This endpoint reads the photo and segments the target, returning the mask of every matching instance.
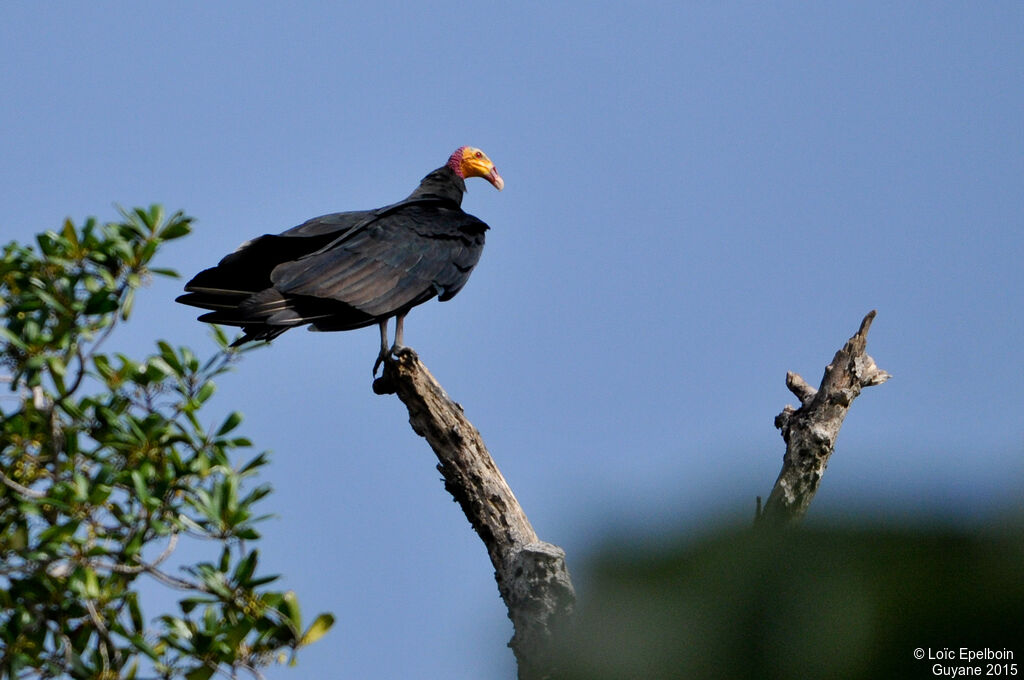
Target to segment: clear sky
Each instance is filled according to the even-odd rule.
[[[459,145],[481,146],[507,181],[504,192],[472,179],[463,207],[492,226],[481,264],[454,302],[417,307],[406,321],[406,339],[476,424],[542,538],[563,546],[584,587],[586,558],[614,535],[698,530],[713,515],[749,516],[778,473],[784,445],[771,421],[787,402],[784,374],[792,369],[816,384],[825,365],[870,309],[879,310],[867,350],[895,378],[864,393],[851,410],[812,513],[937,511],[948,517],[981,517],[993,508],[1020,507],[1024,467],[1024,321],[1024,3],[682,3],[537,3],[5,3],[0,31],[0,240],[25,239],[70,217],[116,218],[114,207],[160,203],[198,218],[194,235],[167,248],[159,263],[191,276],[254,235],[277,232],[327,212],[375,207],[403,198]],[[483,546],[444,490],[427,443],[412,433],[400,401],[370,392],[377,333],[366,329],[348,333],[289,332],[220,381],[211,419],[236,409],[247,415],[242,431],[274,456],[266,477],[277,490],[262,506],[278,516],[263,526],[262,566],[298,592],[307,616],[330,609],[339,620],[329,637],[302,653],[298,669],[272,669],[269,678],[512,678],[511,631]],[[158,338],[211,350],[214,344],[192,309],[173,304],[182,282],[158,281],[137,300],[136,319],[117,336],[118,348],[143,356]]]

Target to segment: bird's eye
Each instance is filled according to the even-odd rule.
[[[476,151],[474,155],[478,159],[483,157],[483,155],[481,151]]]

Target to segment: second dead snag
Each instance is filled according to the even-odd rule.
[[[879,368],[866,352],[867,335],[876,313],[874,309],[864,318],[858,331],[836,354],[826,369],[819,388],[815,389],[794,372],[787,373],[786,385],[800,399],[801,405],[797,410],[788,405],[774,420],[787,445],[781,472],[757,520],[775,524],[797,521],[805,514],[822,478],[841,426],[852,403],[864,387],[880,385],[890,378],[890,374]]]

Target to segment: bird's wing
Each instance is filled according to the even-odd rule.
[[[382,209],[374,210],[354,211],[335,213],[324,215],[310,219],[303,223],[281,233],[280,236],[291,237],[309,237],[330,234],[339,235],[377,214]]]
[[[286,295],[298,295],[340,301],[374,317],[386,317],[437,296],[444,300],[450,299],[464,285],[481,254],[486,226],[482,221],[452,206],[432,201],[415,201],[387,207],[387,212],[349,230],[315,253],[278,265],[270,274],[274,287]]]

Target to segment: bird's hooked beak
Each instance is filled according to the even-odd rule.
[[[480,177],[485,179],[500,191],[504,186],[504,181],[491,160],[481,150],[470,147],[463,148],[461,168],[463,177]]]

